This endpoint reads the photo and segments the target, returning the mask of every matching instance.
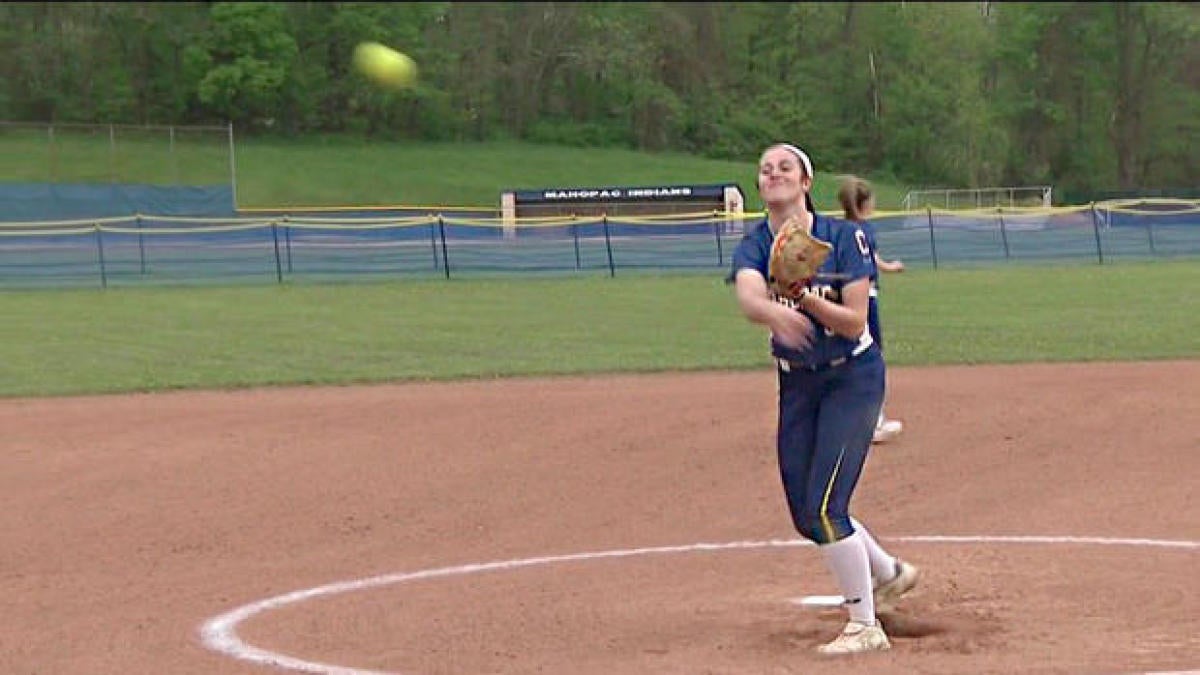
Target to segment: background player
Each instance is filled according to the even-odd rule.
[[[883,397],[885,370],[882,354],[866,326],[873,260],[863,231],[856,225],[815,214],[809,194],[814,173],[807,154],[790,144],[768,146],[760,157],[757,184],[768,216],[747,233],[735,251],[730,275],[739,307],[748,320],[769,327],[771,351],[777,362],[778,398],[777,452],[780,472],[793,524],[800,534],[817,544],[845,599],[850,619],[839,636],[818,650],[826,654],[845,654],[889,649],[891,644],[876,617],[876,604],[890,603],[917,583],[917,569],[887,554],[860,523],[849,518],[849,504],[864,465]],[[769,255],[775,232],[791,216],[799,216],[813,235],[834,247],[820,272],[836,274],[824,282],[818,277],[797,301],[772,294],[768,285]]]
[[[886,261],[879,255],[874,225],[868,220],[874,211],[875,201],[872,188],[868,182],[855,176],[847,176],[842,181],[838,194],[845,218],[861,227],[866,236],[875,268],[870,277],[871,285],[868,320],[868,326],[874,339],[882,350],[883,344],[880,322],[878,297],[880,291],[879,272],[903,272],[904,264],[900,260]],[[886,417],[884,406],[881,405],[880,412],[872,440],[876,443],[882,443],[894,439],[903,430],[903,422]]]

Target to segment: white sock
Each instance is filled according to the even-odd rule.
[[[862,523],[851,517],[851,521],[856,533],[862,534],[862,540],[868,556],[872,577],[882,583],[891,580],[895,575],[896,558],[885,551],[878,543]]]
[[[819,547],[846,601],[851,620],[869,626],[874,625],[876,620],[872,591],[870,567],[861,532],[856,532],[849,537]]]

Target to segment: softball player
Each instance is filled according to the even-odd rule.
[[[878,296],[880,291],[879,272],[902,272],[905,266],[900,260],[886,261],[879,255],[874,227],[868,220],[874,210],[874,196],[870,185],[864,180],[850,175],[842,180],[838,195],[846,220],[858,225],[864,230],[870,250],[874,269],[870,277],[871,283],[868,320],[868,326],[872,336],[882,350],[883,342],[880,325]],[[872,440],[876,443],[883,443],[893,439],[904,429],[902,421],[886,418],[882,404]]]
[[[768,217],[750,230],[737,247],[728,281],[734,283],[737,302],[746,319],[769,327],[771,352],[777,361],[778,393],[777,453],[782,482],[793,524],[800,534],[817,544],[844,597],[850,618],[840,635],[817,649],[823,654],[844,654],[889,649],[891,644],[876,617],[876,607],[889,604],[916,585],[918,569],[887,554],[861,524],[849,517],[849,504],[869,450],[884,391],[885,368],[880,350],[866,326],[873,257],[864,232],[857,225],[815,214],[809,193],[814,173],[809,157],[791,144],[775,144],[761,153],[757,183]],[[769,255],[774,234],[784,221],[796,214],[811,224],[810,232],[834,247],[808,293],[796,301],[773,295],[768,286]]]

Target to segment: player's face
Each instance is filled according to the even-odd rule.
[[[760,158],[758,177],[758,186],[761,197],[767,206],[782,206],[795,203],[803,203],[804,194],[811,186],[811,178],[805,175],[803,167],[799,160],[792,152],[780,147],[768,149]]]

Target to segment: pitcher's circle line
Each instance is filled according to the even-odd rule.
[[[244,605],[205,621],[200,630],[201,641],[209,649],[241,660],[298,672],[320,675],[403,675],[393,671],[366,670],[303,660],[250,645],[238,638],[235,627],[243,621],[263,612],[321,597],[353,592],[412,581],[550,564],[647,555],[766,548],[779,548],[812,545],[806,539],[709,543],[613,550],[528,558],[427,569],[408,573],[397,573],[334,583],[291,592]],[[1066,536],[986,536],[919,535],[915,536],[882,537],[886,541],[917,543],[979,544],[1061,544],[1151,547],[1186,550],[1200,550],[1200,541]],[[1198,670],[1172,671],[1171,675],[1200,675]],[[1167,673],[1147,673],[1143,675],[1167,675]]]

